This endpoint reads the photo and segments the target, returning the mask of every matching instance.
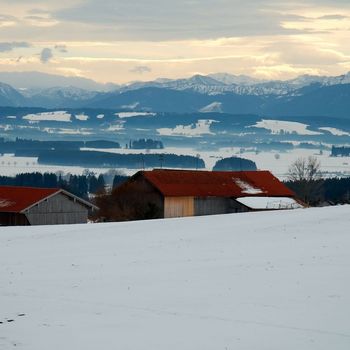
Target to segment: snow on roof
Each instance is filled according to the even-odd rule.
[[[242,193],[251,194],[260,194],[264,192],[260,189],[255,187],[243,180],[238,178],[233,178],[233,180],[237,186],[238,186],[242,189]]]
[[[303,208],[303,206],[294,199],[289,197],[256,197],[253,196],[249,197],[244,197],[236,198],[236,201],[252,209],[260,209],[258,210],[267,209],[294,209]]]

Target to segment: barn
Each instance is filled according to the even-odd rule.
[[[89,211],[97,208],[90,203],[64,190],[55,188],[38,188],[28,187],[6,186],[0,186],[0,225],[4,226],[21,225],[46,225],[67,224],[86,223],[88,219],[88,215]]]
[[[150,171],[141,171],[135,174],[128,182],[121,185],[130,192],[137,192],[138,198],[146,199],[159,209],[159,217],[164,218],[207,215],[233,213],[250,211],[288,209],[300,208],[304,205],[296,199],[295,194],[268,171],[242,171],[238,172],[226,171],[200,171],[158,169]]]

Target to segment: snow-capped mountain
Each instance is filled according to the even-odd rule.
[[[199,75],[183,79],[159,79],[148,82],[134,82],[119,86],[113,85],[114,91],[93,91],[75,86],[62,86],[46,88],[29,88],[21,90],[17,90],[6,84],[0,84],[0,106],[59,108],[78,108],[82,107],[130,110],[134,106],[143,111],[170,112],[178,112],[211,111],[227,113],[268,113],[272,109],[276,112],[285,110],[287,105],[291,108],[288,113],[304,111],[311,101],[310,111],[314,116],[326,112],[318,107],[324,105],[328,111],[327,100],[335,114],[339,109],[344,116],[348,107],[347,99],[349,94],[350,78],[350,73],[335,77],[313,76],[305,75],[286,81],[263,81],[245,76],[237,76],[225,73],[220,73],[207,76]]]
[[[263,80],[257,79],[250,77],[246,75],[234,75],[226,73],[215,73],[213,74],[209,74],[208,76],[227,85],[254,85],[256,84],[266,82]]]
[[[83,103],[92,99],[100,93],[71,86],[68,87],[56,87],[44,89],[27,89],[21,92],[25,97],[27,102],[27,106],[43,106],[51,108],[60,107],[73,107],[81,105]]]
[[[10,85],[4,83],[0,83],[0,105],[5,106],[20,106],[24,104],[25,99],[21,93],[20,93]]]
[[[136,82],[122,86],[119,91],[123,91],[134,90],[147,87],[154,87],[177,90],[189,90],[200,93],[210,95],[224,94],[229,92],[241,95],[256,95],[260,96],[269,95],[280,95],[295,94],[302,88],[316,84],[320,86],[327,86],[350,83],[350,73],[335,77],[331,77],[303,75],[296,78],[284,81],[278,80],[269,81],[261,80],[242,75],[237,76],[226,73],[221,73],[211,74],[206,76],[202,75],[198,75],[185,79],[178,79],[174,80],[166,79],[159,79],[149,82]]]

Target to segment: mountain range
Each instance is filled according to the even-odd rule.
[[[274,81],[260,80],[242,75],[237,76],[225,73],[221,73],[206,75],[196,75],[187,79],[159,79],[148,82],[134,82],[122,85],[108,84],[101,84],[85,78],[57,76],[34,72],[13,73],[0,73],[0,106],[15,107],[72,108],[100,108],[131,111],[144,111],[190,113],[194,112],[207,113],[251,113],[269,115],[297,115],[332,116],[346,118],[350,117],[350,73],[335,77],[305,75],[286,81]]]

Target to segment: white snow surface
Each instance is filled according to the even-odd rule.
[[[30,350],[162,349],[173,350],[253,349],[266,350],[348,350],[350,346],[350,281],[348,277],[350,265],[350,206],[316,209],[308,209],[136,222],[86,225],[0,228],[0,302],[1,306],[0,349],[15,348]]]
[[[333,135],[336,136],[350,136],[350,133],[336,128],[330,127],[320,127],[319,130],[327,131]]]
[[[25,115],[22,119],[38,122],[41,121],[48,121],[67,122],[71,122],[71,114],[70,114],[65,111],[56,111],[54,112],[47,112],[32,114]]]
[[[211,113],[213,112],[222,113],[222,103],[220,102],[214,102],[207,105],[205,106],[199,110],[199,112],[204,113]]]
[[[77,114],[79,115],[75,115],[75,118],[81,121],[87,121],[89,118],[89,116],[84,114]]]
[[[250,196],[248,197],[244,197],[236,198],[236,201],[252,209],[292,209],[303,208],[295,199],[287,197],[260,197]]]
[[[309,130],[307,125],[302,123],[289,121],[273,120],[263,119],[252,126],[258,128],[263,128],[271,131],[272,134],[290,134],[294,133],[300,135],[319,135],[323,133]]]
[[[115,114],[120,118],[130,118],[138,116],[155,116],[156,114],[157,113],[149,112],[119,112]]]
[[[198,120],[198,122],[193,124],[187,125],[178,125],[174,128],[158,128],[157,131],[159,135],[168,136],[173,136],[196,137],[200,137],[203,135],[213,135],[214,133],[210,130],[210,126],[217,121],[208,119],[204,119],[202,120]]]
[[[242,193],[249,194],[260,194],[264,192],[261,189],[257,188],[256,188],[247,182],[246,182],[241,179],[237,178],[233,178],[234,183],[239,187],[242,189]]]

